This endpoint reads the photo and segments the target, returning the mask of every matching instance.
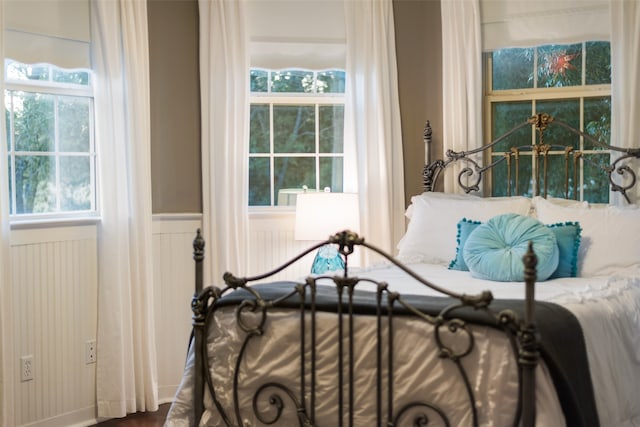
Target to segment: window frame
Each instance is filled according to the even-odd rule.
[[[492,74],[493,68],[492,52],[483,52],[483,137],[485,141],[493,141],[493,104],[503,102],[530,102],[532,107],[531,116],[535,115],[537,102],[546,101],[579,100],[579,129],[585,133],[584,112],[584,103],[586,99],[595,98],[611,98],[611,84],[595,84],[591,85],[585,84],[586,66],[586,60],[581,61],[581,85],[554,87],[536,87],[538,78],[536,72],[533,73],[534,83],[532,88],[493,90],[492,83]],[[578,200],[584,200],[584,174],[585,166],[583,157],[579,161],[580,166],[578,188]],[[584,149],[584,138],[580,137],[578,150],[586,155],[593,154],[612,154],[610,150]],[[484,191],[488,194],[492,194],[492,173],[486,176]],[[488,150],[487,155],[492,161],[503,153]],[[534,64],[538,64],[538,50],[534,49]],[[535,145],[536,135],[533,129],[531,133],[532,138],[531,143]],[[589,41],[581,42],[583,55],[586,50],[586,45]],[[550,150],[549,154],[558,155],[564,153]],[[534,48],[554,44],[550,43],[544,45],[534,46]],[[532,165],[535,159],[530,154]],[[523,117],[521,121],[527,119]],[[603,141],[607,143],[611,141]]]
[[[92,70],[88,69],[69,70],[60,68],[52,64],[21,64],[29,66],[41,66],[50,67],[50,71],[56,68],[68,72],[80,71],[88,73],[89,79],[87,85],[76,84],[52,81],[10,79],[6,70],[8,65],[12,62],[18,62],[6,58],[4,62],[5,76],[3,96],[5,97],[13,92],[36,93],[45,95],[84,98],[88,99],[89,113],[89,148],[87,152],[61,151],[57,134],[54,140],[54,150],[33,152],[27,151],[16,151],[12,133],[12,129],[5,129],[5,136],[11,135],[11,140],[2,143],[7,144],[7,155],[10,167],[8,177],[10,184],[9,193],[11,210],[8,215],[12,228],[22,228],[34,224],[41,224],[53,225],[58,224],[67,225],[71,223],[95,223],[99,221],[100,215],[99,208],[98,161],[95,127],[95,111],[94,76]],[[87,157],[89,161],[90,186],[92,190],[91,207],[85,210],[47,212],[37,213],[15,213],[16,206],[15,177],[16,155],[41,155],[54,157],[56,166],[55,176],[56,182],[56,206],[59,207],[60,199],[59,193],[60,189],[60,158],[64,156],[77,157]],[[58,110],[54,109],[54,127],[58,127]],[[12,117],[6,126],[13,126]],[[6,102],[3,102],[3,108],[7,114]]]
[[[316,85],[314,84],[314,93],[272,92],[270,88],[267,92],[249,92],[249,108],[254,105],[269,105],[269,152],[255,153],[248,152],[248,160],[252,158],[268,158],[270,167],[270,205],[248,205],[249,210],[253,212],[262,210],[273,211],[290,211],[295,210],[295,205],[278,205],[274,187],[275,169],[275,159],[281,157],[314,158],[315,172],[315,187],[311,191],[323,191],[320,187],[320,158],[341,158],[343,163],[343,171],[345,170],[347,158],[346,153],[346,146],[347,140],[343,137],[343,149],[341,153],[324,153],[320,151],[320,128],[319,111],[320,107],[341,105],[344,110],[346,97],[344,92],[334,92],[318,93],[315,89]],[[314,106],[315,129],[314,142],[314,152],[276,152],[274,148],[274,127],[273,112],[274,106]],[[319,73],[331,70],[310,70],[298,68],[287,68],[286,70],[313,72],[316,79]],[[257,70],[273,72],[281,72],[285,70],[268,70],[252,67],[252,70]],[[343,173],[343,185],[344,183],[344,172]]]

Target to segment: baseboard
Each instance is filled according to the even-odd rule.
[[[96,415],[97,407],[88,407],[56,416],[51,418],[36,421],[36,422],[21,425],[20,427],[86,427],[91,426],[97,423]]]

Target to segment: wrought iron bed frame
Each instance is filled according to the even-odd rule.
[[[637,178],[635,173],[628,163],[631,160],[640,158],[640,148],[621,148],[605,143],[557,118],[545,113],[538,113],[513,128],[490,143],[469,151],[455,152],[451,150],[446,151],[446,159],[431,160],[432,130],[429,121],[426,122],[423,139],[426,151],[426,162],[423,171],[423,185],[425,191],[434,191],[441,173],[449,166],[457,162],[465,162],[466,166],[458,173],[457,182],[466,193],[476,192],[480,191],[480,184],[485,174],[501,163],[506,161],[507,175],[507,196],[511,196],[513,183],[518,188],[519,178],[519,165],[521,154],[528,152],[533,155],[533,167],[531,179],[533,196],[547,197],[549,191],[547,187],[550,155],[552,151],[561,152],[564,156],[564,198],[568,199],[570,186],[569,181],[570,162],[573,163],[572,195],[577,198],[578,174],[578,163],[582,160],[601,170],[607,175],[612,191],[621,193],[627,203],[631,203],[627,191],[635,186]],[[547,144],[545,140],[545,131],[551,126],[560,126],[616,156],[611,164],[605,165],[595,163],[572,146],[560,144]],[[538,134],[538,138],[535,143],[513,147],[496,160],[485,161],[494,146],[525,126],[534,126]],[[614,171],[623,182],[616,182]],[[512,178],[512,164],[515,172]],[[540,182],[544,183],[540,190]]]
[[[519,395],[514,424],[529,427],[535,425],[535,369],[540,359],[540,341],[534,320],[534,292],[536,257],[531,247],[524,258],[526,292],[523,311],[519,317],[513,310],[495,311],[492,306],[493,295],[489,292],[473,295],[458,294],[439,287],[423,279],[406,266],[350,231],[343,231],[310,248],[285,264],[263,275],[241,278],[226,272],[223,287],[203,287],[204,241],[199,230],[194,242],[196,292],[192,301],[195,369],[194,412],[196,423],[202,415],[206,388],[226,425],[244,425],[238,401],[238,385],[243,356],[248,343],[262,336],[269,311],[283,306],[285,302],[294,299],[300,318],[300,342],[299,347],[300,381],[297,391],[270,380],[253,395],[253,414],[266,424],[276,424],[290,403],[293,407],[301,426],[315,426],[316,379],[314,370],[317,355],[314,349],[317,312],[321,311],[316,302],[316,280],[331,278],[335,284],[340,336],[346,337],[339,342],[338,419],[337,425],[353,425],[353,384],[354,294],[359,281],[372,281],[349,276],[348,260],[357,245],[379,254],[420,282],[454,301],[438,313],[425,313],[384,283],[373,282],[378,287],[375,314],[377,325],[376,413],[378,425],[397,426],[411,411],[413,425],[423,425],[428,414],[423,410],[429,408],[448,425],[446,414],[434,404],[427,402],[414,402],[397,409],[393,400],[393,328],[394,310],[399,308],[432,327],[439,356],[451,362],[458,370],[464,383],[474,426],[478,425],[476,401],[462,362],[473,348],[473,334],[466,321],[456,316],[455,310],[462,307],[484,312],[509,338],[519,367]],[[435,191],[440,175],[450,165],[462,161],[465,165],[457,175],[458,184],[468,193],[479,191],[484,175],[503,162],[507,165],[507,194],[511,195],[512,184],[518,189],[520,153],[527,152],[533,156],[532,178],[533,194],[546,197],[549,158],[551,151],[564,153],[564,196],[569,196],[569,163],[574,164],[573,195],[577,194],[576,166],[580,160],[590,162],[580,150],[562,145],[545,143],[545,131],[550,126],[560,126],[616,155],[612,163],[603,166],[591,163],[607,174],[612,190],[620,193],[629,202],[627,191],[636,184],[636,175],[626,161],[640,158],[640,148],[623,149],[602,142],[547,114],[541,113],[528,119],[485,146],[464,152],[447,151],[445,159],[431,160],[432,129],[427,121],[423,137],[426,149],[426,159],[423,175],[424,191]],[[233,383],[234,407],[228,414],[218,400],[213,385],[207,351],[207,333],[212,317],[226,297],[241,289],[248,295],[236,308],[236,323],[246,334],[235,365]],[[339,251],[346,260],[344,274],[340,276],[308,277],[304,283],[292,284],[289,292],[275,299],[264,297],[252,284],[276,274],[325,244],[337,245]],[[538,134],[537,142],[512,148],[494,161],[486,154],[501,141],[525,126],[534,126]],[[442,328],[469,336],[469,347],[461,352],[454,351],[439,340],[439,332]],[[269,416],[259,413],[256,404],[267,388],[273,391],[267,398],[274,412]],[[248,311],[259,313],[261,321],[252,327],[241,320]],[[305,336],[311,339],[311,348],[305,347]],[[388,330],[383,337],[382,326],[384,322]],[[614,172],[619,176],[623,183],[615,181]],[[512,164],[516,170],[514,178],[511,172]],[[310,372],[311,381],[307,383],[305,379]]]
[[[325,244],[336,245],[346,260],[344,274],[332,277],[337,296],[338,335],[345,338],[338,342],[338,383],[335,388],[338,395],[338,419],[334,425],[353,425],[354,405],[354,315],[354,295],[358,283],[362,280],[377,285],[375,316],[377,324],[376,347],[376,407],[377,425],[398,426],[409,417],[414,425],[425,425],[429,415],[439,417],[447,427],[451,425],[444,411],[432,402],[416,401],[394,409],[394,379],[393,328],[394,310],[401,308],[405,313],[425,322],[425,329],[432,327],[439,357],[449,361],[456,367],[464,383],[474,426],[478,426],[478,411],[475,397],[462,361],[474,349],[474,334],[467,323],[455,314],[456,309],[469,308],[486,313],[493,325],[508,336],[519,368],[518,376],[520,393],[513,426],[532,427],[535,423],[535,368],[539,360],[539,342],[534,321],[534,288],[537,259],[530,245],[528,253],[524,256],[526,292],[523,319],[512,310],[494,311],[491,306],[493,295],[487,291],[477,295],[458,294],[428,282],[404,265],[352,232],[343,231],[312,247],[277,269],[259,276],[241,278],[228,273],[224,275],[225,286],[221,288],[210,286],[202,289],[202,264],[204,257],[204,241],[199,230],[193,242],[197,291],[192,301],[195,362],[194,411],[196,426],[203,412],[205,386],[226,426],[244,425],[238,397],[239,376],[246,348],[249,342],[262,336],[269,310],[280,307],[285,300],[295,299],[300,320],[299,365],[299,386],[296,390],[269,379],[252,397],[254,416],[265,424],[276,424],[285,410],[295,411],[300,426],[315,426],[316,378],[315,369],[317,355],[315,351],[316,313],[322,310],[316,304],[316,281],[330,276],[306,278],[304,283],[292,284],[287,294],[275,299],[266,298],[250,284],[274,275]],[[228,413],[218,401],[211,376],[207,346],[207,332],[212,318],[224,297],[238,290],[247,291],[247,297],[236,307],[236,324],[246,334],[235,364],[233,381],[234,409]],[[423,284],[452,299],[452,303],[435,315],[423,312],[383,282],[379,283],[349,275],[348,260],[357,245],[382,256]],[[455,350],[446,345],[440,338],[441,329],[466,336],[467,348]],[[256,405],[268,388],[272,391],[267,398],[273,411],[268,415],[260,413]],[[250,311],[259,313],[260,322],[251,326],[242,321],[243,314]],[[309,374],[310,382],[305,382]]]

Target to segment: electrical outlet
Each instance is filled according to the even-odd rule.
[[[96,341],[94,340],[89,340],[85,342],[85,363],[88,364],[96,363],[97,357],[97,352]]]
[[[21,382],[29,381],[34,379],[33,364],[33,355],[27,355],[29,356],[24,356],[20,358],[21,364]]]

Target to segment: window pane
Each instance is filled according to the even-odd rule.
[[[85,98],[68,96],[60,96],[58,104],[59,135],[60,141],[60,151],[69,152],[89,152],[90,148],[90,110],[89,99]]]
[[[581,56],[582,44],[574,44],[572,45],[553,45],[543,46],[538,48],[538,87],[560,87],[581,85],[582,81],[581,76]]]
[[[593,136],[599,141],[609,144],[611,133],[611,100],[609,96],[604,98],[586,98],[584,101],[584,113],[585,133]],[[603,149],[602,147],[587,140],[584,141],[584,149]]]
[[[533,48],[524,49],[518,48],[512,48],[510,49],[503,49],[492,52],[493,71],[492,76],[492,86],[493,90],[501,90],[527,88],[533,88]]]
[[[274,186],[276,205],[278,192],[282,189],[300,189],[305,185],[311,188],[316,188],[315,158],[311,157],[278,157],[274,159]]]
[[[584,154],[584,182],[583,186],[584,194],[584,199],[592,203],[609,203],[609,197],[610,184],[607,176],[601,168],[610,164],[610,156],[607,152],[606,154]],[[616,178],[620,179],[618,174],[614,174]]]
[[[303,93],[314,93],[313,80],[313,72],[300,70],[282,70],[272,72],[272,86],[271,88],[272,92]]]
[[[279,153],[304,153],[315,152],[315,106],[273,106],[274,124],[274,152]]]
[[[270,163],[269,158],[257,157],[249,158],[249,206],[270,206],[271,202],[270,193]]]
[[[319,72],[317,76],[317,93],[344,93],[345,89],[345,72],[338,70],[329,70],[327,71]]]
[[[16,166],[16,214],[40,213],[51,212],[55,211],[55,158],[52,156],[16,156],[15,160]]]
[[[270,149],[269,114],[269,104],[252,104],[250,107],[250,153],[268,153]]]
[[[10,114],[11,109],[11,95],[9,91],[5,91],[5,126],[6,136],[7,152],[11,150],[10,140],[11,142]]]
[[[530,100],[522,102],[502,102],[493,104],[492,140],[512,129],[532,115],[532,108]],[[515,132],[497,144],[493,148],[493,152],[506,152],[512,147],[516,147],[524,145],[531,145],[531,127],[524,127]]]
[[[60,207],[62,211],[90,210],[92,206],[92,197],[91,177],[90,158],[87,156],[60,156],[60,180],[61,186],[60,190],[61,194]]]
[[[569,99],[568,100],[552,101],[539,101],[536,106],[536,113],[546,113],[557,119],[564,121],[576,129],[580,129],[580,104],[578,99]],[[580,139],[579,135],[575,134],[560,126],[549,126],[544,133],[546,140],[543,142],[551,144],[555,141],[561,141],[563,145],[572,145],[576,150],[580,148]],[[538,141],[538,136],[536,132],[536,138]]]
[[[344,105],[332,105],[330,106],[319,106],[319,148],[321,153],[343,153],[343,135],[344,131],[343,127],[344,121]]]
[[[611,71],[610,48],[610,42],[586,42],[586,85],[599,84],[611,84]]]
[[[10,194],[13,194],[15,192],[14,188],[14,184],[12,167],[11,156],[8,156],[8,174],[9,178],[8,183],[10,191]],[[13,199],[10,195],[9,200],[9,213],[12,214],[14,213]]]
[[[54,96],[37,93],[14,92],[13,100],[16,150],[21,151],[53,151],[55,146],[54,143],[55,132],[54,115]]]
[[[252,69],[250,71],[250,92],[268,92],[268,72],[264,70]]]
[[[548,155],[547,174],[548,182],[546,183],[547,187],[547,195],[553,197],[574,199],[573,182],[574,171],[573,162],[573,157],[570,156],[567,161],[564,154],[550,154]],[[540,156],[539,173],[540,178],[539,189],[539,194],[544,195],[544,161],[543,156]],[[568,194],[568,197],[565,196],[565,190]]]
[[[343,192],[343,157],[322,157],[319,159],[320,167],[320,190],[329,187],[332,192]]]
[[[60,69],[53,67],[53,82],[74,84],[86,86],[89,85],[89,72],[83,71],[68,71]]]
[[[531,197],[533,192],[532,185],[530,179],[532,172],[531,155],[530,154],[520,155],[518,163],[512,158],[510,179],[509,181],[508,166],[507,161],[503,161],[491,169],[492,185],[492,196],[523,195]],[[518,178],[516,183],[516,167],[519,172]],[[494,156],[493,161],[499,160]],[[514,144],[520,146],[525,144]],[[509,188],[511,191],[509,194]]]
[[[8,62],[6,69],[7,74],[5,79],[10,80],[26,80],[49,81],[50,76],[49,67],[45,65],[41,66],[24,64],[11,61]]]

